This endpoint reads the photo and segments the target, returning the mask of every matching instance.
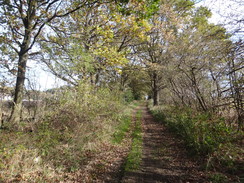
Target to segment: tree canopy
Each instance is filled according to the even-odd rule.
[[[217,106],[224,106],[228,103],[233,103],[241,120],[243,113],[243,98],[242,91],[243,61],[241,54],[243,47],[243,41],[234,42],[229,39],[231,35],[227,33],[225,28],[208,22],[212,12],[206,7],[196,7],[194,1],[188,0],[160,0],[140,1],[136,0],[128,1],[76,1],[72,0],[66,1],[55,0],[51,1],[42,1],[30,0],[28,1],[0,1],[1,31],[0,35],[1,53],[1,67],[17,77],[15,90],[14,105],[10,121],[16,124],[19,120],[26,73],[27,62],[32,59],[38,60],[46,65],[49,71],[72,86],[77,86],[81,83],[89,83],[97,87],[106,87],[123,91],[132,91],[136,99],[140,95],[146,95],[153,98],[154,105],[158,105],[164,98],[161,93],[170,92],[171,100],[180,105],[189,105],[203,111],[215,110]]]

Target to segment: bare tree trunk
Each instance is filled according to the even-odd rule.
[[[31,39],[33,31],[32,23],[35,16],[37,1],[30,1],[28,4],[28,8],[26,14],[26,16],[22,15],[22,19],[25,31],[24,30],[23,40],[21,44],[20,45],[20,49],[18,53],[19,60],[18,61],[18,69],[16,81],[14,97],[14,102],[9,122],[13,124],[18,124],[20,121],[22,110],[22,104],[24,89],[24,85],[26,72],[27,62],[29,56],[28,52],[31,48],[33,45],[31,45]],[[21,6],[23,5],[21,2]],[[33,43],[34,44],[35,40]]]
[[[13,124],[18,124],[20,120],[21,114],[22,105],[24,86],[26,70],[26,66],[28,58],[28,54],[27,53],[21,54],[24,52],[20,52],[19,56],[18,69],[18,73],[16,81],[16,85],[15,89],[14,100],[13,108],[11,113],[10,122]]]
[[[0,113],[0,130],[3,126],[3,116],[2,118],[3,114],[1,110]]]
[[[159,94],[157,90],[155,89],[154,88],[153,95],[153,105],[155,106],[159,105]]]
[[[157,73],[153,73],[153,105],[155,106],[159,105],[159,88],[158,84]]]

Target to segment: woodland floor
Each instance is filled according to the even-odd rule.
[[[162,124],[155,121],[145,105],[141,105],[134,111],[134,115],[138,110],[142,110],[142,129],[143,137],[142,158],[140,167],[137,171],[125,172],[123,170],[123,164],[130,149],[131,141],[129,134],[126,138],[123,147],[119,146],[104,145],[100,152],[95,155],[91,155],[93,160],[91,163],[86,165],[83,170],[75,176],[72,174],[65,179],[64,182],[82,182],[87,183],[93,182],[116,183],[155,183],[159,182],[168,183],[203,183],[212,182],[208,179],[211,172],[204,171],[204,166],[197,160],[190,156],[185,147],[184,142],[173,134]],[[230,182],[236,182],[235,180]]]

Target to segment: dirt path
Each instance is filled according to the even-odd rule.
[[[186,150],[182,142],[178,139],[173,136],[163,125],[158,123],[154,121],[152,115],[150,114],[145,106],[141,107],[141,109],[143,112],[143,120],[142,124],[143,128],[143,152],[141,166],[139,170],[132,172],[126,172],[125,176],[122,181],[124,183],[141,183],[145,182],[150,183],[162,182],[175,183],[193,183],[191,182],[198,183],[208,182],[204,174],[200,169],[199,165],[195,162],[186,154]]]

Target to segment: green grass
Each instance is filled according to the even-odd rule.
[[[220,173],[216,173],[214,174],[213,174],[209,176],[212,183],[227,183],[228,181],[227,177],[224,175]]]
[[[134,109],[139,106],[139,101],[134,101],[126,108],[128,108],[124,113],[121,118],[120,123],[116,129],[115,133],[113,135],[112,142],[115,143],[120,144],[125,137],[128,132],[129,132],[131,125],[132,118],[131,114]]]
[[[133,140],[131,150],[128,155],[127,160],[126,158],[125,169],[126,172],[136,170],[140,167],[142,152],[142,130],[141,126],[142,112],[140,111],[138,111],[136,115],[135,127],[134,128],[132,135]]]
[[[121,123],[114,134],[113,133],[113,137],[112,141],[113,143],[117,143],[120,144],[129,130],[131,122],[131,116],[124,116],[121,121]]]

